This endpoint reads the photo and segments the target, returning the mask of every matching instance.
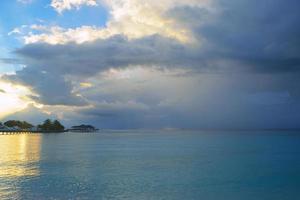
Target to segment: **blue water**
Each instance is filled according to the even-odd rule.
[[[105,131],[101,133],[80,133],[17,135],[0,135],[0,200],[11,199],[39,199],[94,199],[179,200],[201,199],[208,200],[228,199],[233,200],[293,200],[300,199],[300,133],[296,132],[250,131],[235,132],[223,131],[208,132],[202,131]]]

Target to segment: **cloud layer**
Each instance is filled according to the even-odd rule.
[[[17,49],[15,53],[27,67],[13,75],[6,75],[3,79],[29,87],[35,93],[30,98],[37,102],[49,106],[62,106],[69,107],[64,119],[77,118],[96,122],[103,121],[105,127],[113,126],[121,128],[138,127],[184,127],[188,128],[213,127],[295,127],[297,123],[300,100],[300,75],[299,71],[300,63],[300,29],[299,23],[300,15],[297,9],[300,4],[297,0],[280,1],[236,0],[231,1],[219,0],[195,0],[179,1],[175,0],[151,1],[126,0],[100,1],[57,1],[52,1],[52,5],[58,12],[86,5],[95,6],[100,4],[106,6],[110,14],[110,18],[105,27],[86,26],[70,29],[54,26],[30,25],[29,29],[36,32],[28,33],[23,29],[24,46]]]

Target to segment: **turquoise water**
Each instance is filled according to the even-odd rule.
[[[211,200],[225,199],[236,200],[291,200],[300,199],[300,133],[294,132],[276,132],[272,131],[258,132],[237,132],[173,131],[105,131],[101,133],[89,133],[85,134],[77,133],[0,136],[0,199],[39,199],[95,199],[180,200],[200,199]]]

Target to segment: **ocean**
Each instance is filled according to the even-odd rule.
[[[62,199],[95,200],[121,199],[136,200],[275,200],[293,200],[300,199],[300,132],[294,131],[197,131],[175,130],[154,131],[146,130],[130,130],[126,131],[101,131],[97,133],[24,134],[18,135],[0,135],[0,199],[41,200],[58,200]]]

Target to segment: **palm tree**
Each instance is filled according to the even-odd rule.
[[[59,131],[63,131],[65,127],[57,120],[56,119],[53,123],[53,130]]]
[[[45,120],[42,126],[42,129],[46,131],[50,131],[52,128],[52,121],[50,119],[46,119],[48,120]]]

